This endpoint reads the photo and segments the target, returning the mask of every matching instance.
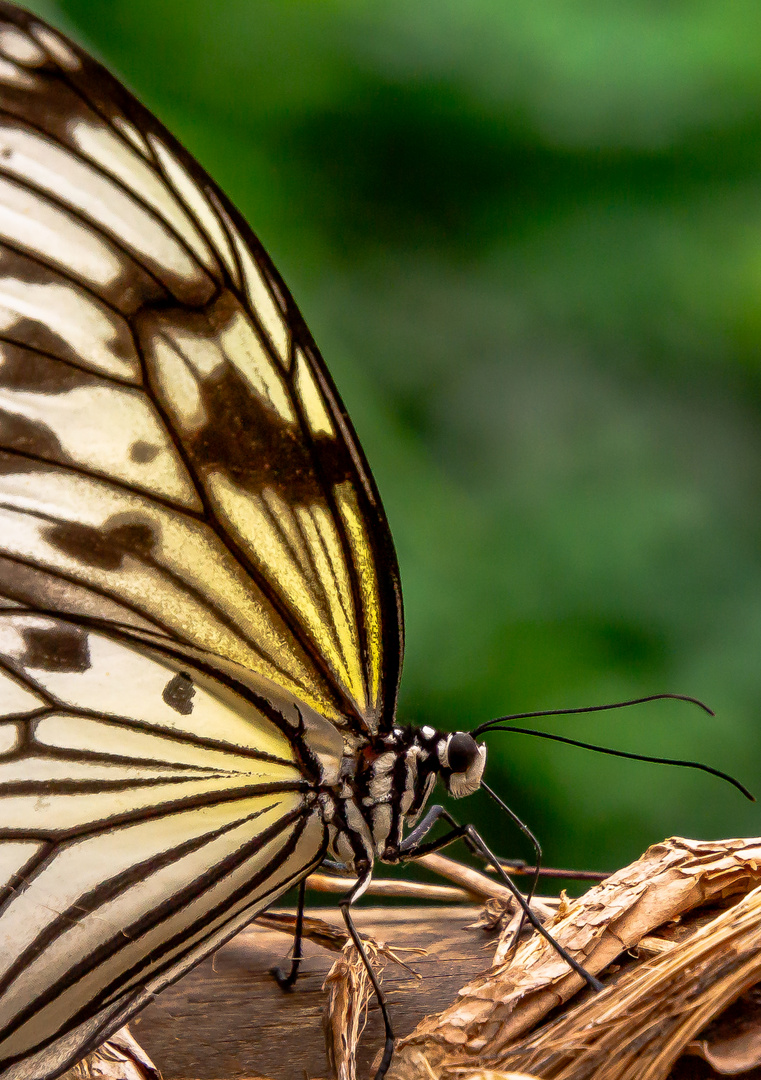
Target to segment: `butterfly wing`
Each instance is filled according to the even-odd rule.
[[[334,738],[332,755],[314,755],[303,707],[264,684],[236,690],[194,668],[184,668],[145,646],[56,618],[6,609],[0,616],[0,933],[0,1071],[6,1080],[41,1080],[81,1057],[161,989],[236,931],[322,858],[327,837],[312,789],[326,770],[337,774],[343,745],[339,731],[313,714],[306,718],[314,731],[321,723]]]
[[[7,1080],[55,1075],[320,861],[326,829],[313,801],[317,782],[335,782],[346,731],[365,738],[392,724],[401,658],[401,610],[394,550],[378,496],[352,429],[318,352],[277,272],[239,215],[187,153],[104,69],[39,20],[0,0],[0,886],[0,1061]]]
[[[261,245],[212,181],[153,117],[95,61],[33,17],[0,2],[0,593],[33,610],[60,613],[168,644],[189,655],[212,654],[267,678],[339,725],[361,736],[388,729],[393,721],[402,645],[401,603],[393,544],[378,496],[349,421],[304,322]]]

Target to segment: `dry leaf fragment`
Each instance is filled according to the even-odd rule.
[[[72,1069],[65,1073],[61,1080],[161,1080],[160,1073],[126,1027],[122,1027],[97,1049]]]
[[[333,965],[326,977],[324,985],[328,992],[325,1020],[325,1033],[328,1058],[337,1080],[356,1080],[356,1054],[359,1041],[366,1022],[368,1005],[373,992],[366,967],[353,943],[347,942],[341,956]],[[363,936],[363,943],[377,980],[381,984],[383,971],[388,961],[393,961],[420,978],[397,954],[386,945]],[[422,955],[425,949],[406,949]]]
[[[738,1036],[734,1039],[728,1039],[719,1044],[712,1044],[703,1039],[687,1045],[686,1050],[706,1061],[716,1073],[721,1075],[738,1076],[761,1066],[761,1034],[757,1031]]]
[[[718,1075],[738,1076],[761,1066],[761,987],[755,987],[743,995],[700,1033],[700,1038],[685,1046],[685,1053],[702,1057]]]
[[[513,897],[509,901],[499,897],[490,897],[483,905],[475,921],[464,928],[475,931],[484,931],[488,933],[500,930],[505,926],[514,913],[516,904]]]

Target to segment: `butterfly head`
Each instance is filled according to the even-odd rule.
[[[457,732],[441,736],[437,746],[437,753],[440,764],[440,774],[448,792],[453,798],[460,798],[471,794],[479,788],[486,763],[486,747],[483,743],[479,744],[469,733]]]

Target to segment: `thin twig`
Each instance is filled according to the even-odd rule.
[[[453,903],[471,903],[482,894],[460,888],[403,880],[375,878],[370,884],[365,894],[378,896]],[[323,893],[346,894],[356,882],[356,878],[342,877],[316,872],[308,876],[306,883],[308,889]]]

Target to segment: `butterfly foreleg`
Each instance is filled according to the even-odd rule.
[[[459,824],[444,806],[437,804],[429,809],[421,821],[401,842],[398,847],[398,855],[396,861],[387,850],[384,862],[403,861],[438,851],[462,838],[474,854],[482,857],[481,849],[469,843],[469,826]],[[426,843],[421,843],[441,818],[452,827],[444,835]]]
[[[347,863],[325,858],[322,861],[319,866],[319,870],[323,871],[327,870],[328,874],[345,875],[351,872]]]
[[[384,996],[350,912],[350,907],[366,890],[372,877],[372,865],[355,866],[358,877],[356,882],[349,891],[338,903],[349,934],[366,970],[377,999],[383,1020],[385,1032],[385,1044],[382,1058],[374,1080],[383,1080],[390,1065],[393,1055],[395,1039]]]
[[[460,825],[444,807],[434,805],[421,822],[399,846],[406,858],[414,858],[438,849],[461,838],[487,863],[493,867],[501,881],[510,891],[522,910],[524,917],[570,966],[578,974],[596,991],[603,989],[603,984],[592,975],[561,946],[544,927],[522,894],[506,873],[498,860],[472,824]],[[440,817],[444,818],[451,826],[450,832],[433,841],[421,845],[420,841]]]

